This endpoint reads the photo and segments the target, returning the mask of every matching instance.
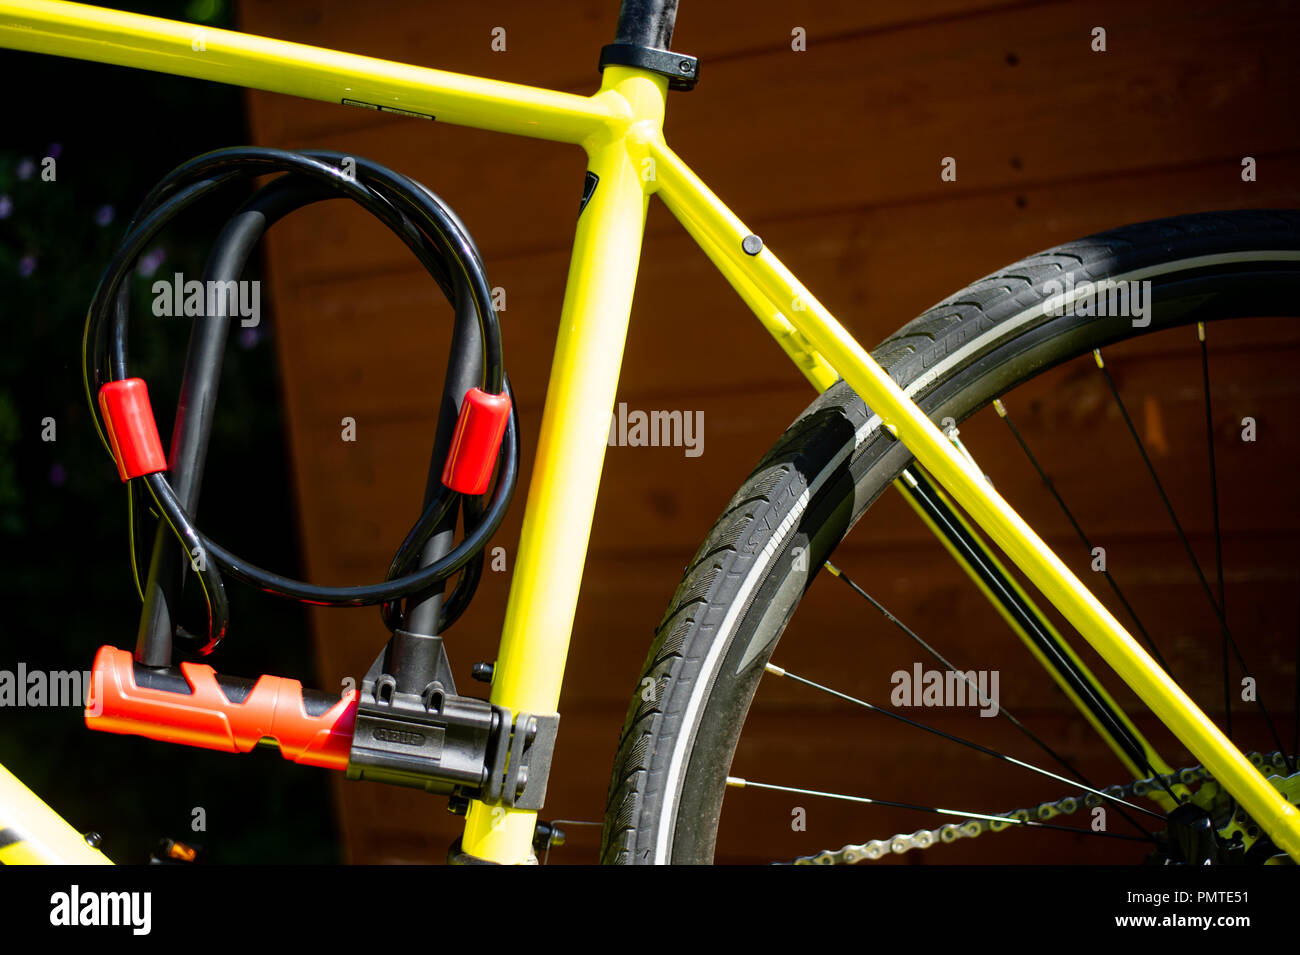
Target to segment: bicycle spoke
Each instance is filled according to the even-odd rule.
[[[804,795],[809,795],[863,804],[878,805],[960,817],[971,819],[980,819],[1017,825],[1039,826],[1043,824],[1033,820],[1023,820],[998,815],[969,812],[902,802],[880,799],[752,781],[739,777],[727,776],[726,785],[733,788],[750,788]]]
[[[824,565],[833,576],[843,581],[856,593],[866,600],[885,617],[949,671],[958,674],[968,686],[978,694],[978,689],[966,674],[958,669],[939,652],[894,615],[846,573],[827,560]],[[1009,709],[999,704],[999,713],[1007,718],[1018,730],[1075,777],[1078,781],[1091,788],[1093,784],[1086,776],[1015,717]],[[1151,837],[1149,833],[1121,809],[1117,809],[1120,815],[1146,836]]]
[[[1244,676],[1252,678],[1239,647],[1227,624],[1223,609],[1216,601],[1203,571],[1159,478],[1124,404],[1117,387],[1104,362],[1099,349],[1095,349],[1093,353],[1096,365],[1106,380],[1129,432],[1133,439],[1162,500],[1186,552],[1195,570],[1201,586],[1219,621],[1224,641],[1231,647]],[[1256,684],[1255,700],[1278,750],[1285,752],[1285,748],[1263,701],[1262,693]]]
[[[1131,436],[1175,529],[1177,535],[1195,571],[1203,591],[1217,615],[1221,625],[1226,630],[1226,622],[1223,617],[1222,610],[1211,591],[1207,580],[1159,477],[1122,399],[1114,380],[1104,362],[1100,350],[1096,349],[1093,353],[1095,363],[1105,379],[1128,431]]]
[[[1218,600],[1225,621],[1221,650],[1226,735],[1232,739],[1232,719],[1229,662],[1226,632],[1226,603],[1222,556],[1220,517],[1217,489],[1217,475],[1208,362],[1205,323],[1197,323],[1197,330],[1201,359],[1211,496],[1212,503]]]
[[[801,676],[768,662],[765,668],[768,673],[778,677],[790,679],[838,698],[969,748],[1002,761],[1012,764],[1071,786],[1078,786],[1095,795],[1163,820],[1164,816],[1158,813],[1063,776],[953,734],[938,729]]]
[[[994,399],[993,406],[1000,418],[1005,422],[1015,439],[1082,542],[1087,552],[1092,553],[1093,545],[1043,468],[1012,421],[1003,403],[998,399]],[[1120,589],[1118,584],[1108,569],[1101,569],[1102,574],[1162,669],[1169,669],[1153,639]]]
[[[967,685],[978,694],[978,688],[963,671],[957,668],[938,651],[893,614],[840,568],[827,561],[823,564],[833,576],[843,581],[856,593],[866,600],[887,619],[949,671],[958,674]],[[999,704],[999,714],[1006,717],[1017,729],[1046,753],[1081,780],[1086,781],[1079,771],[1024,725],[1005,707]]]
[[[992,559],[985,560],[973,531],[963,527],[955,512],[947,512],[938,504],[942,499],[919,468],[914,475],[906,469],[903,473],[905,493],[925,511],[928,521],[941,530],[950,545],[965,552],[961,559],[982,579],[982,584],[1007,612],[1017,618],[1013,624],[1024,638],[1032,643],[1067,690],[1078,696],[1080,702],[1102,724],[1110,740],[1128,756],[1136,767],[1144,768],[1148,776],[1156,775],[1145,747],[1132,733],[1098,687],[1074,665],[1068,648],[1060,638]],[[1178,800],[1166,785],[1171,799]]]
[[[727,776],[726,785],[732,788],[743,789],[748,788],[805,795],[863,804],[884,806],[937,814],[955,816],[966,819],[979,819],[992,822],[1038,829],[1046,829],[1134,841],[1149,841],[1142,837],[1093,830],[1001,815],[970,812],[874,798],[753,781],[741,777]]]

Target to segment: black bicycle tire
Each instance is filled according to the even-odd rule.
[[[618,864],[711,862],[728,766],[764,666],[804,593],[836,545],[912,458],[905,448],[877,426],[862,400],[842,380],[817,398],[768,452],[732,499],[689,565],[655,635],[624,723],[610,783],[600,860]],[[959,422],[1010,388],[1057,364],[1119,340],[1170,327],[1238,316],[1300,316],[1300,211],[1254,210],[1189,215],[1126,226],[1055,247],[991,274],[929,309],[872,350],[873,357],[935,421],[950,416]],[[1136,329],[1131,319],[1044,314],[1044,305],[1066,280],[1152,280],[1150,325]],[[793,547],[805,548],[803,560],[789,560]]]

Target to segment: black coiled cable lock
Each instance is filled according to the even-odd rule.
[[[136,710],[100,727],[202,745],[175,729],[177,720],[127,700],[133,692],[165,693],[166,674],[186,676],[193,692],[193,670],[172,668],[173,644],[206,656],[225,638],[229,620],[222,572],[270,593],[320,606],[379,606],[392,636],[357,693],[349,774],[447,792],[503,794],[511,801],[524,785],[505,787],[498,773],[512,745],[510,711],[456,694],[440,636],[465,611],[481,576],[484,548],[504,517],[517,481],[519,456],[517,417],[503,362],[499,326],[481,257],[468,232],[450,208],[425,186],[369,160],[330,151],[293,152],[256,146],[216,150],[182,164],[154,187],[140,206],[95,292],[88,314],[82,348],[85,389],[97,427],[129,489],[133,569],[139,489],[147,489],[160,516],[146,585],[140,590],[144,605],[131,674],[115,674],[125,691],[119,707]],[[319,587],[262,570],[202,534],[193,521],[214,411],[223,351],[234,310],[224,306],[194,322],[170,449],[165,461],[142,380],[130,378],[127,364],[128,276],[140,254],[175,215],[227,183],[276,173],[228,219],[207,262],[204,289],[237,283],[250,254],[269,226],[296,209],[325,199],[348,198],[361,205],[398,235],[429,272],[454,308],[455,321],[423,509],[398,549],[383,582],[349,587]],[[207,637],[193,637],[173,621],[186,570],[193,569],[204,591],[209,616]],[[411,746],[416,737],[441,740],[436,750]],[[165,722],[173,730],[152,732],[149,720]],[[445,582],[458,573],[457,585],[444,600]],[[306,703],[302,712],[313,720],[323,715]],[[529,746],[537,736],[537,719],[530,719]],[[350,708],[331,732],[354,719]],[[465,537],[454,543],[458,514]],[[324,756],[316,764],[337,765]]]

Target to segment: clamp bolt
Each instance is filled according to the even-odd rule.
[[[453,793],[449,798],[447,810],[450,814],[462,816],[466,814],[469,806],[469,799],[461,794]]]

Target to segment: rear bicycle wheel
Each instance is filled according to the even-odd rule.
[[[906,448],[881,429],[864,403],[841,381],[817,398],[768,453],[733,498],[691,562],[655,636],[625,722],[611,780],[602,843],[602,860],[611,864],[712,862],[733,755],[757,688],[778,642],[829,556],[912,460]],[[961,422],[1008,391],[1063,363],[1127,339],[1184,326],[1250,316],[1300,316],[1300,212],[1250,211],[1192,215],[1129,226],[1056,247],[989,276],[932,308],[874,349],[873,357],[933,420]],[[1104,279],[1136,292],[1125,314],[1099,316],[1068,298]],[[928,806],[963,806],[959,794],[945,793]],[[816,784],[793,791],[827,796]],[[842,842],[854,842],[858,833],[845,833]]]

